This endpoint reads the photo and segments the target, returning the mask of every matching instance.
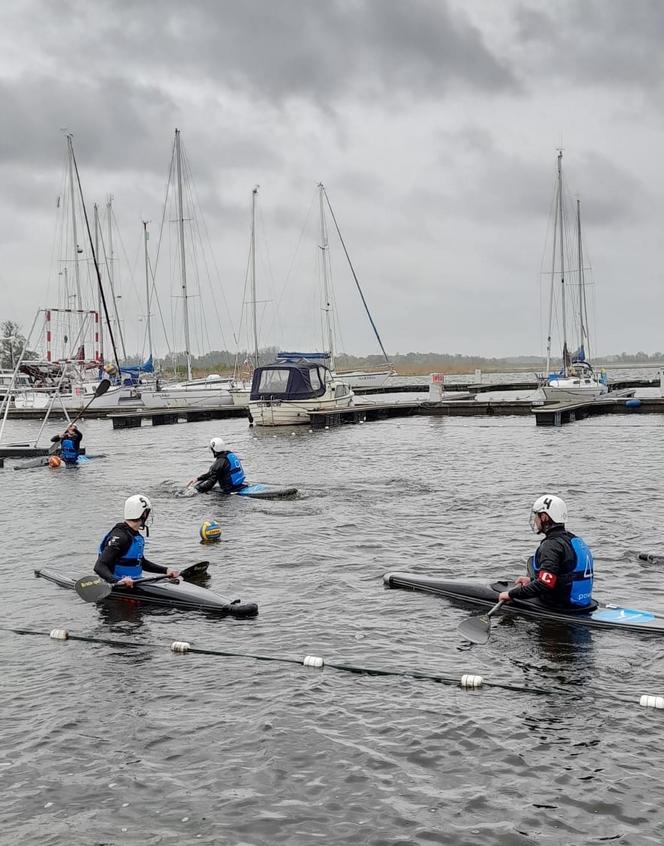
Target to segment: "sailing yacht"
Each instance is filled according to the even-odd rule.
[[[553,245],[547,350],[546,376],[542,377],[541,388],[547,400],[558,401],[592,400],[608,392],[606,373],[597,374],[589,361],[589,345],[588,322],[581,233],[580,201],[577,200],[578,316],[578,345],[576,351],[570,352],[568,347],[567,324],[568,299],[566,289],[564,229],[564,203],[562,169],[562,150],[558,150],[555,203]],[[562,335],[562,366],[559,372],[551,372],[551,342],[555,292],[559,285]]]
[[[249,405],[250,413],[256,425],[271,426],[309,424],[311,411],[335,410],[352,406],[354,401],[353,391],[349,384],[335,373],[335,348],[330,290],[329,246],[324,204],[325,190],[322,182],[319,186],[320,226],[323,294],[328,353],[280,353],[272,364],[254,368]]]
[[[234,404],[229,390],[234,384],[233,380],[216,375],[212,375],[202,379],[194,379],[192,375],[189,310],[189,297],[187,287],[187,267],[184,230],[184,210],[182,168],[182,152],[180,131],[175,129],[174,151],[177,179],[177,215],[180,261],[180,282],[183,304],[183,323],[187,377],[185,381],[163,385],[157,384],[154,390],[142,391],[142,402],[148,408],[215,408]]]

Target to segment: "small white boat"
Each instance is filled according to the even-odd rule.
[[[578,361],[569,366],[566,373],[551,373],[541,388],[547,400],[552,401],[578,401],[595,399],[607,393],[608,389],[604,372],[595,373],[591,365],[584,361]]]
[[[387,387],[391,378],[398,375],[396,369],[391,368],[373,371],[367,370],[337,371],[337,376],[342,379],[349,385],[354,388],[374,388]]]
[[[202,379],[194,379],[168,385],[152,390],[142,392],[143,405],[148,408],[214,408],[233,404],[233,399],[230,392],[235,385],[233,380],[216,374],[212,374]]]
[[[21,410],[26,409],[46,409],[52,405],[55,409],[62,408],[66,410],[75,412],[83,410],[95,395],[99,382],[85,382],[64,393],[60,393],[48,388],[35,388],[22,390],[14,395],[14,407]],[[94,409],[129,408],[142,406],[141,391],[134,387],[122,386],[113,386],[95,400]]]

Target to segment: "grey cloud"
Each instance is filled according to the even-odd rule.
[[[661,50],[661,44],[664,37],[664,7],[659,0],[641,0],[637,3],[629,3],[622,0],[566,0],[552,8],[531,0],[516,7],[514,16],[517,37],[524,45],[534,47],[530,62],[550,78],[564,78],[587,84],[614,84],[645,89],[661,89],[664,69],[664,56]]]
[[[515,80],[507,64],[488,49],[479,30],[442,0],[378,0],[310,2],[303,0],[194,0],[183,5],[179,0],[163,0],[159,3],[108,0],[94,4],[71,2],[69,13],[64,16],[60,5],[33,3],[29,16],[38,15],[43,28],[49,31],[48,39],[37,32],[38,48],[47,56],[91,76],[121,68],[127,76],[151,77],[152,81],[166,77],[205,81],[225,88],[247,91],[271,103],[299,97],[321,104],[349,93],[439,96],[460,82],[477,89],[492,91],[514,89]]]

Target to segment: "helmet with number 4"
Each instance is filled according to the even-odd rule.
[[[567,519],[567,508],[565,503],[560,497],[553,495],[545,494],[538,498],[534,503],[531,510],[530,524],[534,529],[534,519],[537,514],[547,514],[552,522],[558,524],[564,524]]]

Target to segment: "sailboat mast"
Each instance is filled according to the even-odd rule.
[[[102,312],[101,292],[98,286],[97,295],[97,305],[99,333],[99,361],[104,362],[104,345],[103,341],[104,337],[103,327]],[[94,215],[95,252],[99,257],[99,229],[100,225],[98,205],[95,203],[93,207]]]
[[[563,218],[563,194],[562,171],[562,160],[563,152],[561,148],[558,152],[558,214],[559,236],[560,259],[561,291],[562,328],[563,340],[563,371],[567,376],[567,349],[566,316],[565,278],[564,261],[564,241]]]
[[[148,221],[142,221],[144,229],[144,252],[145,274],[146,305],[147,311],[146,315],[148,343],[148,358],[151,359],[153,353],[151,327],[151,316],[149,268],[148,247],[149,234],[148,231]]]
[[[79,248],[77,232],[74,171],[73,164],[73,148],[72,135],[67,133],[68,157],[68,165],[70,192],[71,218],[74,256],[75,285],[76,293],[76,308],[80,311],[79,318],[81,328],[83,324],[83,316],[82,311],[83,307],[80,277],[80,272],[78,256],[79,254]]]
[[[256,279],[256,256],[255,233],[255,219],[257,196],[259,187],[257,184],[252,191],[252,215],[251,238],[251,285],[252,307],[252,320],[254,351],[254,366],[259,367],[259,352],[258,341],[257,318]]]
[[[183,206],[182,183],[181,147],[180,136],[180,131],[176,128],[175,133],[178,198],[178,217],[181,261],[181,283],[184,311],[184,330],[185,352],[187,367],[187,379],[192,380],[189,321],[186,270]]]
[[[579,293],[579,315],[580,337],[580,345],[586,344],[588,349],[584,349],[587,358],[590,358],[590,345],[588,331],[588,325],[587,304],[585,286],[585,280],[583,262],[583,247],[581,233],[581,222],[580,201],[577,197],[577,228],[578,250]]]
[[[113,197],[110,193],[107,197],[106,209],[107,217],[108,245],[108,255],[106,261],[107,270],[108,274],[116,326],[124,360],[128,358],[118,308],[118,295],[116,295],[114,279],[114,270],[113,265],[114,261],[113,240],[113,212],[112,207]]]
[[[320,222],[321,232],[321,242],[320,246],[322,259],[323,271],[323,290],[324,308],[328,341],[328,346],[330,358],[330,368],[333,373],[335,369],[335,360],[334,335],[332,321],[328,272],[329,250],[327,229],[324,208],[324,185],[319,183]]]

